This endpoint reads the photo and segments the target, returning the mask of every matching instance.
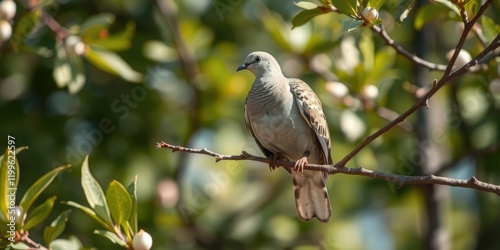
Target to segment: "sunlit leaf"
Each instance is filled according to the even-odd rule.
[[[132,82],[141,82],[143,79],[143,75],[131,68],[129,64],[117,54],[108,50],[101,48],[97,46],[89,46],[85,54],[86,58],[95,66],[100,69],[109,73],[119,76],[125,80]]]
[[[55,239],[64,231],[67,220],[68,222],[68,217],[71,212],[69,209],[62,212],[49,226],[45,227],[43,234],[44,241],[48,246]]]
[[[22,242],[18,242],[14,244],[10,244],[9,247],[10,249],[23,250],[30,250],[33,248],[29,246]]]
[[[138,232],[137,211],[137,184],[138,176],[136,175],[131,183],[127,186],[127,190],[132,200],[131,210],[130,215],[128,220],[132,230],[133,235],[134,234]]]
[[[16,191],[19,181],[20,174],[20,170],[19,163],[17,159],[17,155],[29,147],[19,147],[15,148],[15,140],[8,135],[7,145],[8,145],[4,154],[0,156],[0,198],[0,211],[1,215],[0,216],[1,220],[7,220],[8,216],[8,212],[9,200],[11,196],[10,192]],[[16,151],[12,151],[13,147]]]
[[[416,0],[399,0],[399,2],[398,6],[396,10],[395,16],[398,23],[401,23],[408,17],[409,13],[413,7],[414,5],[414,1]]]
[[[358,11],[357,0],[332,0],[332,2],[333,6],[337,8],[340,12],[346,15],[353,17],[357,17],[358,15]]]
[[[100,31],[101,30],[96,30],[92,32],[87,32],[86,36],[82,36],[82,40],[87,44],[92,45],[96,45],[109,50],[114,51],[119,51],[127,49],[131,46],[131,41],[133,37],[135,30],[135,22],[128,22],[125,29],[121,32],[110,35],[103,36]]]
[[[25,213],[27,213],[33,203],[38,197],[48,186],[54,179],[58,175],[72,166],[69,165],[65,165],[54,169],[44,175],[34,182],[25,193],[19,204],[19,205],[23,210],[22,219]]]
[[[92,175],[89,169],[88,162],[88,154],[84,160],[82,164],[81,177],[81,183],[87,200],[90,206],[100,218],[105,221],[108,226],[113,227],[113,224],[111,218],[110,213],[103,190],[97,181]]]
[[[105,228],[111,228],[110,225],[96,214],[95,211],[90,208],[86,207],[75,202],[69,201],[67,201],[62,203],[79,209],[84,212],[90,216]]]
[[[302,11],[295,16],[293,17],[292,22],[291,20],[293,26],[292,29],[303,25],[316,16],[323,14],[327,13],[326,12],[319,10],[321,9],[316,8],[315,9],[305,10]]]
[[[371,0],[368,2],[368,6],[373,7],[377,9],[381,9],[380,8],[385,2],[385,0]]]
[[[57,200],[56,196],[53,196],[49,198],[43,203],[34,209],[33,210],[33,211],[29,213],[23,228],[26,232],[27,231],[33,227],[44,221],[50,214],[53,208],[56,198]]]
[[[121,225],[126,229],[126,222],[128,221],[132,208],[132,199],[127,191],[123,185],[117,181],[113,179],[110,183],[106,191],[106,200],[110,210],[113,219],[115,223]]]
[[[16,161],[15,155],[15,151],[11,151],[8,147],[5,152],[0,158],[0,210],[2,214],[2,219],[5,219],[6,222],[8,217],[9,195],[9,191],[15,190],[16,186],[16,178],[19,178],[18,173],[16,169],[11,169],[16,166],[12,163]]]
[[[94,233],[102,236],[108,239],[112,242],[120,245],[126,247],[127,245],[127,243],[114,233],[109,231],[103,230],[94,230]]]
[[[500,33],[500,25],[487,16],[483,15],[482,15],[480,20],[483,30],[483,32],[488,41],[490,41],[490,42],[497,37]]]
[[[116,17],[112,14],[108,13],[101,13],[90,17],[81,24],[80,27],[78,34],[82,36],[85,36],[85,34],[93,30],[97,30],[109,27],[114,21]]]
[[[79,239],[75,236],[71,235],[70,237],[69,235],[69,239],[57,239],[51,242],[50,245],[50,249],[53,250],[62,250],[77,249],[84,250],[83,246]]]
[[[369,32],[365,31],[366,32],[363,32],[359,43],[359,47],[362,57],[363,55],[363,60],[362,60],[364,65],[365,71],[371,71],[373,67],[374,63],[374,55],[375,51],[374,44]]]
[[[394,67],[395,57],[396,59],[394,50],[386,47],[381,49],[377,50],[375,57],[374,66],[368,73],[367,79],[368,83],[373,84],[377,84],[386,79],[391,79],[396,77],[396,71],[393,70]]]
[[[305,1],[302,1],[298,2],[294,2],[295,5],[303,9],[308,10],[314,9],[318,7],[317,5],[311,2]]]

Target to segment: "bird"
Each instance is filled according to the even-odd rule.
[[[261,51],[256,51],[249,54],[245,59],[244,63],[236,71],[247,70],[254,74],[255,79],[247,95],[245,103],[245,123],[248,131],[254,138],[256,143],[265,156],[269,159],[269,167],[271,171],[277,168],[275,161],[279,160],[286,161],[294,161],[296,165],[290,170],[286,169],[292,176],[294,190],[296,210],[299,218],[306,222],[315,217],[322,222],[328,222],[332,211],[326,185],[327,173],[319,171],[304,170],[304,166],[309,163],[316,164],[332,164],[331,151],[331,141],[327,121],[323,111],[321,101],[311,88],[302,80],[294,78],[287,78],[283,75],[279,63],[271,54]]]

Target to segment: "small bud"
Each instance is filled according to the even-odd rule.
[[[85,50],[85,45],[81,40],[81,38],[77,36],[72,35],[67,37],[66,36],[65,42],[66,52],[67,50],[68,54],[73,54],[80,55],[84,54]]]
[[[136,250],[147,250],[151,249],[153,242],[152,238],[149,233],[148,233],[141,229],[134,237],[133,240],[133,249]]]
[[[361,96],[366,99],[372,101],[376,100],[377,96],[378,98],[379,91],[376,85],[367,85],[363,87],[361,91]]]
[[[12,20],[16,13],[16,5],[14,1],[12,0],[4,0],[0,2],[0,19],[4,19],[8,21]]]
[[[8,21],[4,20],[0,20],[0,44],[1,44],[6,41],[9,40],[12,34],[12,27],[10,23]]]
[[[461,67],[470,62],[472,59],[471,55],[465,50],[461,50],[458,55],[456,59],[455,63],[452,68],[456,68]],[[454,49],[449,51],[448,51],[445,56],[450,61],[455,51]]]
[[[336,99],[340,99],[339,100],[345,97],[349,92],[349,90],[346,85],[340,82],[330,81],[332,82],[328,82],[325,87],[326,87],[327,91]]]
[[[379,14],[377,10],[375,8],[371,7],[366,7],[362,12],[362,16],[368,21],[372,21],[378,19]]]
[[[14,216],[15,218],[15,222],[20,225],[24,219],[23,217],[22,219],[23,209],[21,207],[17,206],[16,205],[13,211],[15,213],[11,214],[10,215],[10,216]]]

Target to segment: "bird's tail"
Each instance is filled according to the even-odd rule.
[[[307,221],[311,220],[314,217],[323,222],[327,222],[331,215],[331,207],[325,182],[326,174],[322,172],[316,171],[304,170],[302,174],[298,172],[294,171],[292,173],[294,188],[296,208],[298,215],[302,220]]]

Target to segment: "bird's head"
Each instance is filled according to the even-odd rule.
[[[237,71],[246,69],[252,72],[256,77],[263,76],[267,74],[278,76],[282,75],[281,69],[278,63],[274,57],[268,53],[260,51],[256,51],[249,54],[246,58],[244,64],[238,67]]]

